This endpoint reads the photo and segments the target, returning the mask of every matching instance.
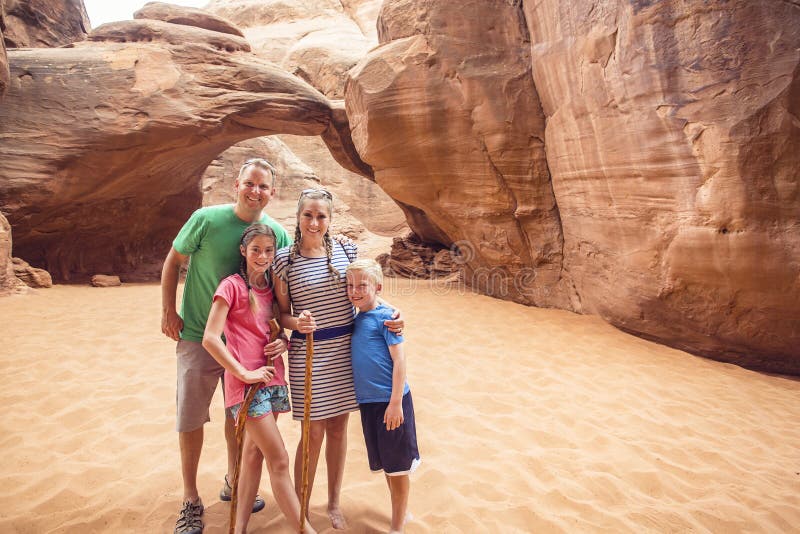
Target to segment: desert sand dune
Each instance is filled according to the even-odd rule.
[[[429,283],[389,280],[386,297],[405,312],[410,385],[414,394],[423,463],[412,479],[409,533],[540,532],[792,532],[800,526],[800,382],[791,378],[765,375],[697,357],[624,334],[594,317],[527,307]],[[126,285],[115,289],[63,286],[0,300],[0,401],[4,407],[0,438],[4,482],[0,491],[0,532],[172,532],[181,496],[178,449],[174,423],[174,343],[160,334],[160,294],[158,285]],[[380,532],[389,526],[389,499],[383,478],[369,473],[357,415],[351,419],[343,503],[353,533]],[[217,499],[225,466],[221,392],[213,404],[199,476],[208,534],[226,532],[228,505]],[[269,506],[251,520],[251,532],[289,532],[271,496],[268,482],[262,479],[261,490]],[[322,462],[312,500],[312,524],[331,533],[325,514],[326,473]],[[300,426],[284,416],[279,423],[292,457]]]

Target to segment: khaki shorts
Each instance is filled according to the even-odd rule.
[[[176,431],[181,432],[189,432],[197,429],[210,420],[209,409],[217,385],[223,377],[224,369],[205,349],[200,342],[179,340],[176,347],[177,363],[177,385],[176,396],[177,412]]]

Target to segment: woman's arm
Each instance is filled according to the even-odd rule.
[[[279,321],[282,327],[291,330],[296,330],[302,333],[308,333],[313,332],[316,328],[316,324],[310,311],[305,310],[297,317],[292,316],[292,308],[289,296],[288,283],[273,273],[273,278],[275,294],[280,312],[280,316]]]
[[[248,370],[237,360],[232,356],[221,339],[229,309],[228,303],[222,298],[214,298],[204,333],[202,345],[219,364],[241,381],[249,384],[261,382],[269,383],[274,373],[274,367],[268,366],[263,366],[255,370]]]

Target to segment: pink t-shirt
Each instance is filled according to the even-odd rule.
[[[275,374],[267,386],[286,385],[283,357],[279,357],[268,363],[263,351],[265,345],[270,341],[269,320],[273,318],[273,295],[270,289],[259,290],[253,289],[259,310],[257,318],[251,311],[247,286],[239,275],[235,274],[227,277],[221,281],[214,295],[214,299],[221,298],[230,305],[224,331],[228,351],[249,371],[267,365],[275,366]],[[226,408],[243,402],[246,385],[226,370],[224,374],[225,400]]]

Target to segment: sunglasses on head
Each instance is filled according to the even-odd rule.
[[[318,194],[325,198],[330,199],[328,200],[333,200],[332,194],[328,191],[324,189],[315,189],[311,188],[302,190],[300,194],[300,198],[309,195],[314,194]]]

